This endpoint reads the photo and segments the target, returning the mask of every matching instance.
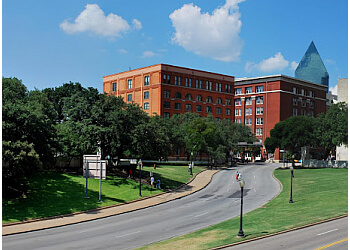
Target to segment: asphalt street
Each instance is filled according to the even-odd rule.
[[[240,188],[234,177],[237,170],[241,172],[246,184],[244,191],[244,214],[257,208],[268,202],[280,192],[280,184],[272,177],[272,173],[278,164],[251,164],[223,170],[214,175],[212,181],[205,189],[183,198],[145,209],[78,224],[7,236],[3,236],[3,249],[132,249],[163,240],[195,231],[240,215]]]
[[[341,250],[348,249],[348,217],[329,222],[320,224],[278,235],[238,245],[231,247],[225,248],[225,250],[254,250],[267,249],[271,250],[290,249],[300,249],[307,250],[318,249]]]

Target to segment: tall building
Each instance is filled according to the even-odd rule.
[[[327,90],[328,92],[329,82],[329,75],[323,62],[319,54],[313,41],[312,41],[295,71],[295,78],[327,86]]]
[[[227,119],[234,120],[233,110],[234,106],[233,101],[234,77],[215,73],[164,64],[159,64],[151,66],[110,75],[103,77],[103,91],[106,93],[123,97],[125,102],[131,102],[139,104],[149,115],[155,113],[164,117],[169,117],[175,114],[190,112],[195,112],[204,117],[211,113],[216,119]]]
[[[338,79],[337,89],[338,95],[338,102],[344,102],[348,103],[348,78],[341,78],[343,79]],[[341,145],[340,147],[336,147],[336,160],[341,161],[348,161],[348,147],[345,145]]]
[[[248,78],[240,78],[235,80],[235,122],[242,123],[250,127],[252,131],[260,142],[264,142],[265,139],[270,136],[270,130],[274,128],[275,124],[292,116],[308,115],[317,116],[317,114],[326,112],[326,97],[327,87],[316,83],[306,81],[283,75],[273,75],[269,76]],[[282,159],[277,149],[275,155],[275,159]]]

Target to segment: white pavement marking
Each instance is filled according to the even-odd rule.
[[[119,238],[132,235],[135,234],[139,233],[142,231],[139,231],[135,232],[127,234],[114,237],[115,238]]]
[[[207,212],[200,214],[193,217],[199,217],[204,215],[208,213],[209,212]]]
[[[339,229],[334,229],[332,230],[318,234],[317,233],[318,236],[326,234],[332,232],[336,231]]]

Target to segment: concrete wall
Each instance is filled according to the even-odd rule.
[[[304,160],[302,164],[304,166],[302,167],[315,168],[348,168],[348,161],[328,161],[316,160],[313,159],[309,160]]]

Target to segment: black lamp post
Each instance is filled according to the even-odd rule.
[[[290,167],[291,175],[291,183],[290,198],[289,203],[294,203],[293,199],[292,198],[292,181],[294,176],[293,171],[294,170],[293,166]]]
[[[142,163],[141,158],[138,163],[139,167],[140,174],[138,175],[140,175],[139,184],[139,196],[142,197],[141,190],[141,169]]]
[[[243,191],[245,184],[244,179],[241,179],[239,182],[241,189],[241,205],[240,220],[240,228],[237,236],[239,237],[243,237],[245,236],[242,228],[242,222],[243,206]]]

